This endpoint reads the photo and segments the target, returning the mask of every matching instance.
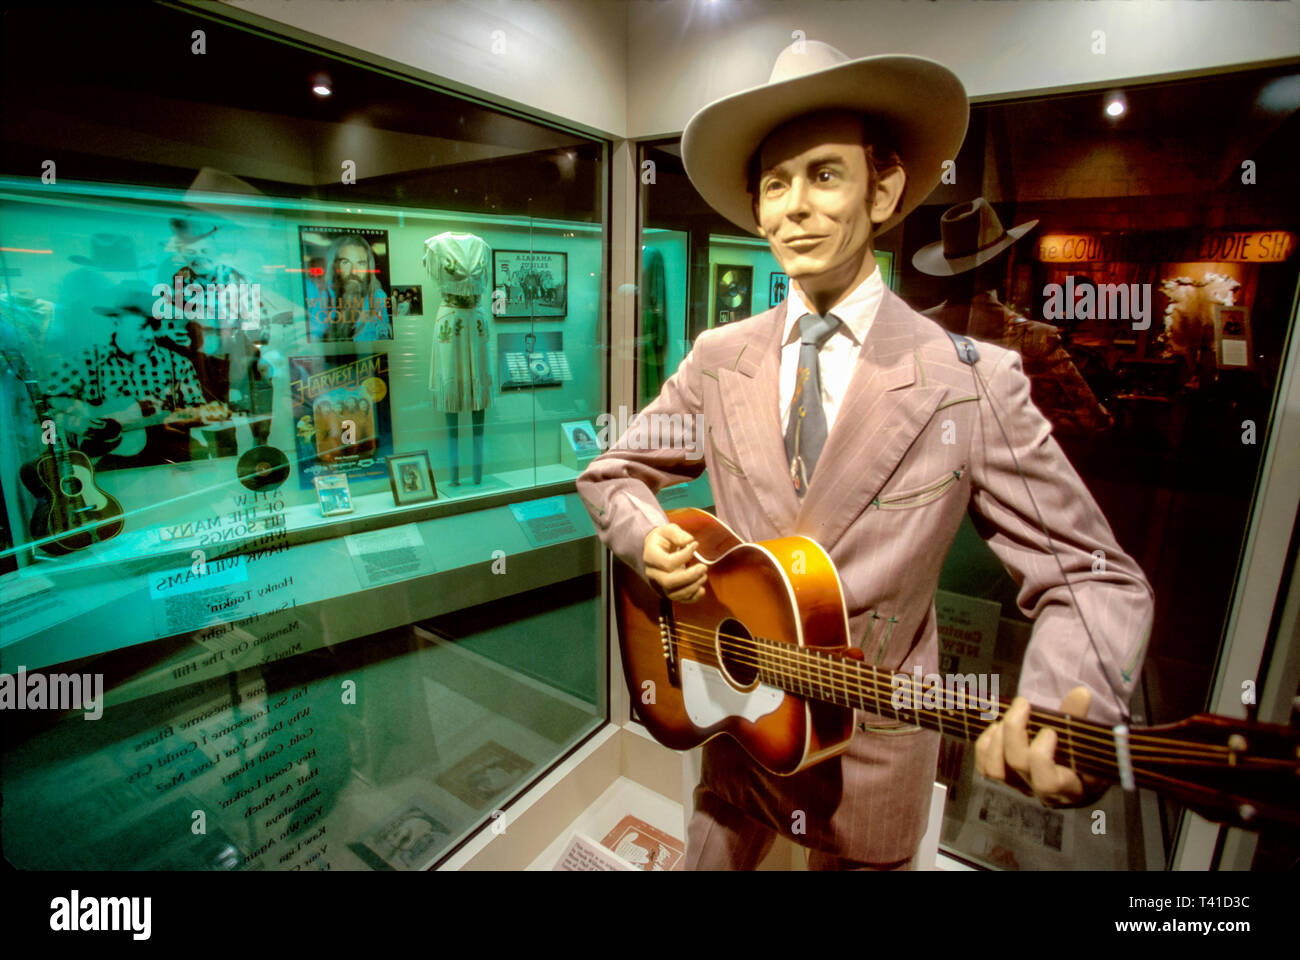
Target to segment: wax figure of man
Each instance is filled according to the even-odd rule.
[[[715,102],[694,115],[682,138],[686,170],[705,201],[737,224],[766,238],[792,284],[783,304],[745,321],[705,332],[644,414],[703,415],[702,437],[675,435],[653,449],[630,449],[632,432],[591,464],[577,482],[600,536],[613,552],[670,598],[689,602],[703,596],[708,581],[688,533],[668,523],[654,492],[708,470],[718,516],[745,540],[804,534],[819,542],[838,567],[854,644],[862,645],[868,661],[896,671],[939,672],[934,596],[943,560],[966,511],[1020,585],[1019,606],[1036,621],[1019,689],[1033,703],[1107,722],[1122,717],[1145,645],[1153,607],[1151,590],[1138,566],[1119,547],[1099,510],[1029,399],[1029,385],[1015,352],[981,343],[974,364],[962,361],[952,338],[885,288],[872,256],[872,236],[895,225],[938,184],[944,160],[957,156],[969,113],[963,87],[949,70],[921,57],[881,56],[852,61],[826,44],[808,41],[782,52],[768,84]],[[779,833],[805,826],[792,840],[810,848],[810,867],[910,868],[927,821],[939,736],[860,710],[848,751],[787,778],[767,773],[727,736],[708,742],[688,835],[688,867],[753,868]],[[975,748],[980,770],[1056,802],[1085,798],[1087,784],[1055,762],[1051,731],[1026,741],[1027,700],[1018,698],[1003,720],[988,729]],[[1071,600],[1070,585],[1096,642],[1095,654]],[[665,421],[693,427],[693,415]],[[1105,551],[1104,569],[1094,563],[1094,550]],[[703,461],[685,456],[703,448]]]

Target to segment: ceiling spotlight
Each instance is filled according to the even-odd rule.
[[[312,78],[312,92],[319,97],[329,97],[332,93],[332,85],[330,79],[327,74],[319,73]]]
[[[1122,93],[1114,93],[1106,98],[1105,112],[1108,117],[1117,118],[1125,114],[1127,110],[1127,106],[1126,99]]]

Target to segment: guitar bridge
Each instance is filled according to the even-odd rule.
[[[673,629],[671,606],[666,600],[662,602],[660,615],[658,619],[662,650],[666,663],[669,681],[675,687],[680,687],[680,678],[678,668],[678,657]]]

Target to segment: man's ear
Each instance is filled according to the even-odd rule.
[[[892,215],[901,199],[906,183],[906,175],[902,165],[896,165],[886,173],[878,177],[876,189],[871,205],[869,215],[874,224],[882,223]]]
[[[755,222],[755,227],[759,235],[765,238],[767,235],[762,227],[759,212],[759,205],[757,200],[753,200],[751,206],[753,215]]]

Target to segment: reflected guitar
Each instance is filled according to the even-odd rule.
[[[83,405],[84,416],[98,421],[81,435],[78,445],[79,449],[93,456],[101,456],[108,453],[126,459],[137,457],[146,450],[156,428],[163,427],[170,421],[179,425],[201,421],[200,410],[193,408],[163,411],[161,403],[155,400],[138,401],[125,398],[117,398],[115,407]],[[226,410],[226,417],[219,421],[202,423],[204,429],[216,429],[233,426]]]
[[[33,462],[23,463],[19,469],[20,479],[38,502],[29,524],[29,532],[36,541],[53,538],[39,546],[48,555],[62,556],[117,536],[124,527],[124,510],[117,500],[98,486],[90,460],[83,453],[68,448],[61,429],[55,429],[47,451]],[[5,370],[24,384],[42,432],[53,419],[53,414],[33,372],[22,357],[0,349]]]
[[[704,596],[694,603],[669,602],[625,563],[614,564],[615,609],[625,677],[637,714],[653,736],[670,749],[690,749],[722,734],[732,737],[763,767],[779,776],[792,774],[845,751],[853,734],[855,709],[972,742],[1011,705],[1009,700],[970,700],[937,707],[911,690],[912,677],[900,676],[898,687],[890,669],[872,667],[850,642],[847,613],[835,564],[816,542],[801,535],[747,543],[707,511],[691,508],[668,511],[668,518],[696,538],[696,557],[709,568]],[[1034,706],[1027,726],[1030,738],[1046,727],[1057,732],[1057,763],[1117,783],[1131,767],[1133,785],[1161,792],[1211,819],[1251,829],[1270,822],[1300,826],[1300,732],[1293,728],[1202,713],[1173,724],[1130,729],[1123,741],[1107,726]]]
[[[119,501],[98,486],[91,461],[85,454],[67,447],[61,430],[56,429],[48,451],[33,463],[23,464],[19,476],[38,502],[29,525],[31,536],[38,541],[54,538],[40,545],[41,551],[54,556],[65,555],[117,536],[124,528],[124,511]],[[43,403],[37,407],[43,422],[49,417]]]

